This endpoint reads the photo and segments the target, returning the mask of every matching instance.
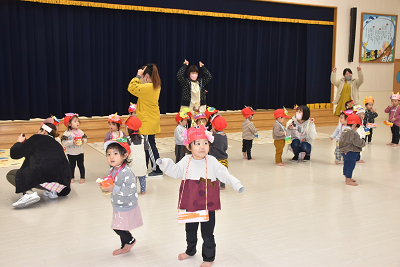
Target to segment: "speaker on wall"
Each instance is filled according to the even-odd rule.
[[[349,47],[348,62],[353,62],[354,54],[355,39],[356,31],[357,10],[357,8],[356,7],[352,7],[350,11],[350,30],[349,43]]]

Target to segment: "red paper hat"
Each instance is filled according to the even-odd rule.
[[[289,117],[287,114],[287,110],[286,113],[284,109],[278,109],[274,111],[274,115],[275,119],[276,119],[280,117],[286,118],[290,118]]]
[[[127,124],[128,128],[135,132],[137,132],[141,126],[142,124],[141,120],[135,116],[131,116],[126,119],[125,124],[126,126]]]
[[[51,118],[53,118],[54,122],[53,124],[56,126],[60,124],[61,122],[60,121],[56,116],[52,115],[51,114]]]
[[[214,139],[211,132],[207,131],[205,127],[202,125],[196,125],[183,132],[184,141],[184,145],[187,145],[191,143],[196,140],[205,139],[209,140],[212,143]]]
[[[220,115],[216,115],[210,120],[212,125],[215,130],[219,132],[224,130],[227,126],[227,123],[225,119]]]
[[[69,123],[69,121],[70,121],[72,117],[77,116],[78,118],[79,114],[75,113],[66,113],[64,119],[64,123],[65,127],[68,127]]]
[[[360,117],[354,114],[352,114],[348,116],[347,119],[347,123],[348,125],[352,124],[355,124],[362,125],[362,123]]]
[[[207,118],[210,118],[211,115],[216,113],[220,111],[218,110],[213,107],[207,107],[206,111],[205,109],[205,114]]]
[[[132,103],[131,101],[129,108],[128,109],[129,114],[130,113],[136,111],[137,107],[137,105]]]
[[[110,140],[106,141],[103,145],[104,150],[107,151],[107,148],[110,144],[115,143],[116,143],[124,147],[128,154],[128,156],[130,155],[131,151],[130,147],[127,141],[127,138],[117,138],[119,139]]]
[[[203,118],[206,118],[206,115],[203,113],[195,113],[193,117],[194,121],[195,120]]]
[[[176,120],[177,124],[181,123],[179,122],[185,119],[190,119],[190,115],[187,113],[185,113],[181,111],[182,112],[177,113],[176,117],[175,118],[175,122]]]
[[[116,112],[115,114],[112,114],[108,116],[108,121],[110,122],[114,122],[118,124],[122,125],[122,121],[119,115],[118,116]]]
[[[249,118],[252,115],[256,113],[251,107],[245,107],[245,108],[241,110],[242,114],[245,118]]]

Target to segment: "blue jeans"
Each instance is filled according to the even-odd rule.
[[[305,152],[306,155],[310,155],[311,153],[311,145],[307,142],[300,142],[300,140],[298,139],[293,139],[291,145],[292,149],[295,156],[298,156],[300,152]]]
[[[343,171],[343,175],[347,178],[352,178],[352,174],[356,164],[357,158],[360,157],[360,152],[352,152],[350,151],[345,154],[345,153],[342,154],[344,159]]]

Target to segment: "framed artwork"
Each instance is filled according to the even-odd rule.
[[[369,13],[361,13],[361,20],[360,45],[360,62],[367,63],[394,63],[395,57],[395,38],[398,16],[396,15],[373,14]]]

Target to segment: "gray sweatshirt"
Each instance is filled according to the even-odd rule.
[[[138,204],[138,198],[136,178],[134,174],[131,170],[127,164],[123,169],[122,168],[116,177],[114,181],[115,185],[111,195],[111,201],[114,211],[125,212],[134,209]],[[113,168],[108,172],[113,178],[117,171],[117,170]]]

